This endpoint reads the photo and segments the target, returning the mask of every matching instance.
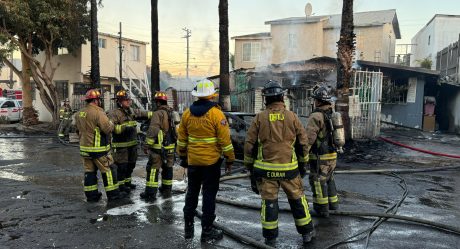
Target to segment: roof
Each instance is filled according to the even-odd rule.
[[[129,38],[123,37],[122,36],[122,40],[131,42],[141,44],[146,45],[149,43],[147,42],[142,41]],[[110,34],[108,33],[99,32],[98,34],[101,36],[109,37],[119,39],[119,36]]]
[[[257,38],[271,38],[271,33],[269,32],[260,32],[262,33],[257,33],[245,35],[237,36],[232,37],[231,39],[243,39],[248,38],[246,39]]]
[[[392,24],[397,39],[400,39],[401,37],[399,25],[395,9],[391,9],[387,10],[372,11],[362,12],[358,12],[354,13],[354,26],[358,27],[369,26],[380,26],[386,24]],[[313,23],[322,21],[326,21],[324,28],[339,28],[341,25],[341,14],[336,14],[332,15],[312,16],[307,18],[305,17],[294,17],[274,20],[265,22],[265,24],[275,25],[284,24],[292,24]]]
[[[441,72],[433,70],[417,67],[413,67],[405,66],[397,64],[382,63],[369,61],[358,60],[357,63],[362,66],[366,66],[368,67],[386,69],[395,70],[399,70],[408,72],[415,73],[423,74],[427,76],[431,76],[438,77],[440,73]]]

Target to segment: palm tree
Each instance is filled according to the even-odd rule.
[[[100,75],[99,56],[98,33],[98,29],[97,12],[98,4],[97,0],[91,0],[91,74],[90,76],[91,80],[92,88],[99,88],[101,87],[100,80]]]
[[[155,92],[160,90],[160,80],[159,57],[159,51],[158,28],[158,0],[151,0],[151,28],[152,50],[151,73],[151,93],[153,98]]]
[[[225,111],[230,111],[230,100],[229,77],[229,43],[228,28],[229,24],[228,17],[228,0],[219,0],[219,7],[218,5],[219,13],[219,47],[220,69],[220,92],[219,103]]]
[[[338,51],[337,56],[338,60],[337,79],[338,100],[337,102],[336,109],[341,112],[343,119],[346,136],[349,138],[351,135],[350,119],[348,114],[349,110],[348,101],[348,95],[350,83],[352,75],[352,60],[354,49],[354,39],[355,35],[353,32],[354,27],[353,20],[353,0],[343,0],[342,17],[342,21],[340,34],[340,38],[338,42]]]

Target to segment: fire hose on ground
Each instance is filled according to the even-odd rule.
[[[447,157],[451,158],[460,159],[460,155],[454,155],[436,152],[426,150],[418,148],[403,144],[399,142],[391,140],[387,138],[381,137],[379,137],[379,139],[385,142],[389,143],[402,147],[416,151],[432,155],[437,156]]]

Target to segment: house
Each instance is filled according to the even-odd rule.
[[[122,38],[122,82],[120,85],[119,62],[119,37],[117,36],[105,33],[99,33],[99,49],[100,71],[102,91],[106,93],[105,109],[110,109],[110,99],[116,91],[122,87],[131,91],[136,105],[142,107],[144,103],[141,99],[150,96],[149,84],[147,83],[146,72],[146,42],[128,38]],[[81,108],[84,104],[80,99],[90,87],[91,51],[91,44],[88,42],[80,47],[74,54],[70,54],[64,49],[59,49],[58,54],[53,57],[53,63],[59,64],[54,77],[54,81],[61,99],[69,98],[72,107],[75,109]],[[41,101],[36,101],[36,107],[39,112],[39,119],[42,121],[51,121],[51,115],[41,103]],[[44,60],[44,54],[42,53],[37,56],[37,60]],[[40,98],[37,92],[36,99]]]
[[[357,61],[362,70],[378,71],[383,73],[381,108],[381,120],[384,122],[412,128],[434,131],[435,127],[435,119],[439,122],[438,110],[433,113],[428,113],[428,108],[424,108],[428,99],[434,99],[438,102],[440,102],[438,80],[439,72],[422,68],[417,68],[399,65],[397,64],[379,63],[368,61]]]
[[[448,46],[448,45],[457,41],[460,31],[460,15],[453,15],[437,14],[412,38],[411,43],[416,45],[411,47],[411,59],[410,66],[420,66],[420,61],[428,57],[432,61],[431,69],[436,69],[436,58],[437,52]]]
[[[440,129],[460,134],[460,34],[458,40],[443,49],[437,53],[436,70],[440,71],[440,78],[439,82],[440,88],[440,102],[436,105],[440,116],[439,125]]]
[[[250,68],[272,64],[279,64],[294,61],[308,60],[317,57],[329,57],[336,58],[337,48],[337,43],[339,39],[341,22],[341,15],[324,15],[320,16],[294,17],[264,22],[270,26],[270,32],[231,37],[235,40],[235,69]],[[356,38],[356,57],[361,60],[392,63],[394,58],[396,40],[401,38],[396,10],[385,10],[354,13],[354,19]]]

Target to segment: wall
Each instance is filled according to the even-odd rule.
[[[246,68],[254,68],[258,66],[264,66],[272,63],[271,53],[272,55],[271,38],[252,38],[243,39],[237,38],[235,41],[235,66],[234,64],[235,69]],[[243,44],[249,42],[261,42],[260,61],[251,62],[243,61]]]
[[[460,17],[452,17],[438,16],[415,35],[412,39],[411,44],[417,44],[416,46],[412,46],[411,66],[420,66],[416,61],[426,58],[426,57],[430,57],[432,61],[432,69],[434,70],[436,66],[436,56],[437,52],[448,46],[450,44],[458,40],[458,38],[460,31]],[[430,44],[427,43],[430,36]]]
[[[460,134],[460,90],[458,90],[455,98],[452,99],[449,106],[451,110],[450,114],[452,115],[451,123],[449,129],[450,132],[456,132],[454,133]]]
[[[124,46],[123,55],[123,69],[129,72],[131,78],[137,78],[126,68],[127,64],[139,78],[144,79],[144,74],[146,70],[146,45],[126,40],[122,40],[122,45]],[[119,77],[119,68],[118,39],[100,34],[98,38],[106,39],[106,48],[99,48],[100,64],[100,73],[101,77]],[[83,72],[89,72],[91,65],[91,43],[87,41],[87,44],[82,45],[81,67]],[[139,61],[131,61],[131,49],[130,45],[135,45],[140,47],[140,54]],[[126,73],[123,71],[123,77],[126,78]]]
[[[357,35],[357,51],[360,60],[374,61],[379,62],[388,62],[388,48],[390,47],[393,56],[394,55],[395,43],[395,38],[392,25],[386,24],[382,26],[355,27],[355,32]],[[334,29],[328,28],[324,30],[324,45],[322,55],[334,58],[337,56],[337,45],[340,35],[340,30],[337,28]],[[376,51],[381,51],[380,59],[376,58]],[[391,44],[389,43],[390,39],[388,37],[389,33],[392,35]]]
[[[307,60],[316,57],[321,57],[323,53],[323,22],[316,22],[318,23],[275,25],[271,25],[272,47],[272,63],[277,64],[292,61]],[[295,34],[297,37],[296,48],[289,48],[289,34]]]
[[[418,78],[417,83],[416,94],[416,98],[415,103],[395,104],[388,104],[382,103],[381,116],[381,120],[409,127],[422,129],[423,119],[423,103],[425,80],[422,78]]]

